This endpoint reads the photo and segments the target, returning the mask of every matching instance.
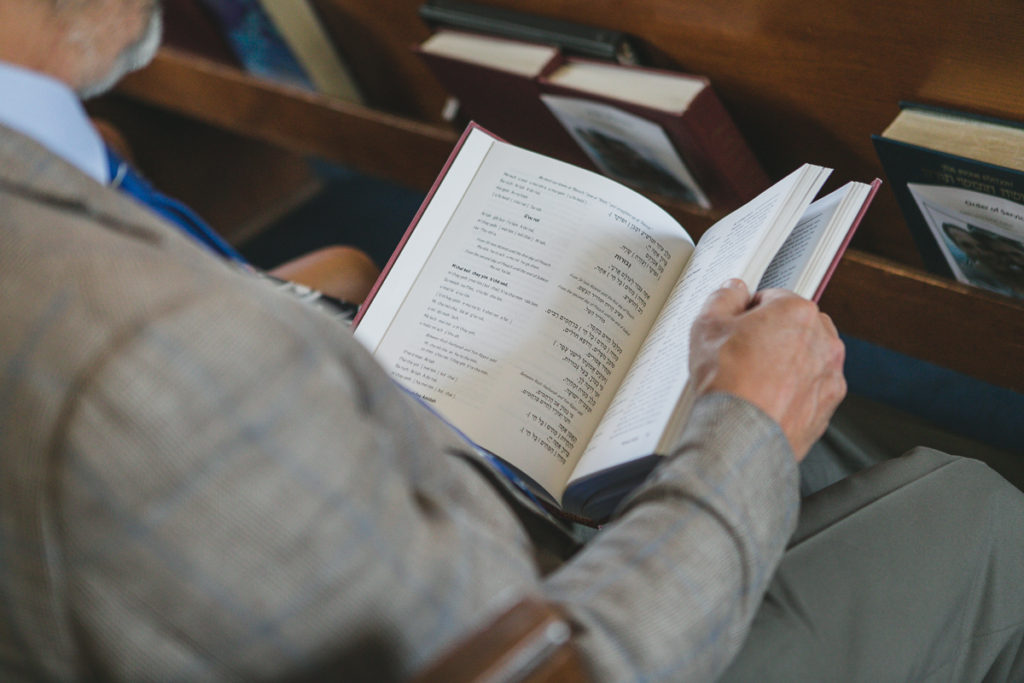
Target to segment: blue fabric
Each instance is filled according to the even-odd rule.
[[[897,408],[925,419],[950,431],[967,436],[1014,453],[1022,452],[1024,444],[1024,395],[880,346],[843,334],[846,347],[845,373],[850,392]]]
[[[510,482],[521,492],[540,510],[546,515],[551,515],[551,507],[544,504],[536,495],[533,488],[516,469],[510,466],[497,456],[479,446],[454,425],[437,412],[433,406],[422,399],[416,392],[395,381],[395,386],[402,391],[458,434],[465,442],[469,448],[477,452],[491,465],[493,469]]]
[[[180,202],[160,193],[129,164],[108,148],[107,155],[112,186],[128,194],[177,226],[201,244],[226,259],[242,263],[246,262],[243,256],[207,225],[196,213]]]

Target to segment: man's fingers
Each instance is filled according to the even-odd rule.
[[[691,333],[690,366],[691,376],[700,393],[719,391],[737,396],[754,404],[779,423],[799,461],[821,434],[835,408],[847,391],[843,374],[844,346],[831,319],[813,302],[785,290],[769,289],[751,295],[743,282],[731,281],[710,296]]]
[[[710,295],[704,305],[702,315],[729,316],[735,316],[745,311],[750,300],[750,295],[746,285],[741,279],[730,279]]]
[[[769,288],[771,289],[759,290],[753,295],[751,307],[772,305],[780,301],[784,302],[789,301],[798,301],[804,303],[813,303],[788,290],[777,288]]]

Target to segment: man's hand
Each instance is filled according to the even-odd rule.
[[[780,424],[799,462],[823,433],[833,412],[846,393],[846,384],[842,373],[845,350],[831,319],[820,311],[815,304],[783,290],[768,290],[756,293],[751,299],[745,284],[738,280],[732,280],[710,296],[692,329],[690,356],[691,381],[695,384],[698,395],[720,391],[743,398],[761,409]]]

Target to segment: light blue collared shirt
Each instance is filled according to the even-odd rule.
[[[109,170],[105,147],[98,133],[91,123],[77,95],[65,84],[53,77],[0,61],[0,123],[31,138],[102,184],[109,183]]]

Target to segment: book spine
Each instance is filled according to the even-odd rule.
[[[978,122],[1024,130],[1024,122],[997,117],[975,112],[949,108],[941,105],[906,101],[901,101],[897,104],[901,110],[909,109],[932,113],[951,118]]]
[[[514,10],[494,7],[458,0],[429,0],[419,8],[419,15],[431,28],[446,27],[514,39],[557,46],[567,54],[615,61],[624,64],[634,64],[638,62],[638,50],[635,41],[621,32],[572,22],[558,20]]]

